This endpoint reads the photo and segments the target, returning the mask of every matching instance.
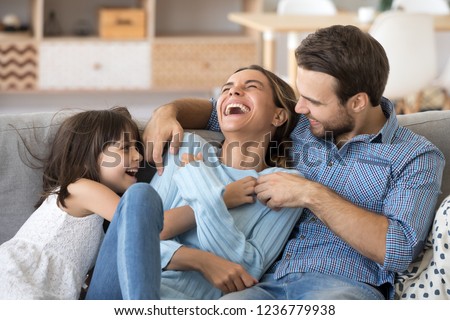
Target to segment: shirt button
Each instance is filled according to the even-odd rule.
[[[305,239],[305,235],[300,235],[300,239],[303,240]]]
[[[316,222],[316,217],[315,219],[314,217],[310,219],[310,222]]]
[[[290,259],[291,258],[291,254],[289,253],[287,253],[285,257],[286,259]]]
[[[327,165],[330,167],[334,164],[333,163],[332,161],[329,161]]]

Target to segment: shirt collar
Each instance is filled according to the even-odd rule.
[[[386,123],[384,125],[378,133],[371,138],[370,142],[375,143],[390,143],[392,140],[396,131],[399,126],[395,111],[394,105],[391,101],[382,96],[380,104],[381,108],[387,119]]]

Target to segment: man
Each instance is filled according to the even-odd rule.
[[[394,298],[393,284],[395,273],[405,269],[422,249],[431,224],[441,181],[444,164],[443,154],[427,140],[398,125],[392,103],[382,97],[389,73],[388,59],[383,48],[374,38],[353,26],[331,26],[309,35],[296,50],[298,68],[296,84],[300,96],[295,110],[300,116],[298,124],[292,133],[294,164],[304,177],[279,173],[258,178],[254,191],[258,199],[272,208],[287,207],[305,207],[304,212],[282,254],[256,286],[251,286],[244,283],[223,298],[230,299],[377,299]],[[211,105],[205,101],[187,99],[176,101],[157,110],[146,128],[144,140],[156,142],[147,152],[157,164],[161,163],[162,143],[172,136],[171,152],[175,152],[183,128],[203,128],[208,121],[208,128],[217,129],[217,115],[213,112],[210,119]],[[179,259],[174,255],[174,266],[199,270],[188,256],[180,252]]]

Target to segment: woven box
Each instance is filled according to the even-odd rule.
[[[146,17],[144,9],[132,8],[102,8],[99,12],[99,34],[101,38],[110,39],[141,39],[146,37]]]

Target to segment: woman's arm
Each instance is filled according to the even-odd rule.
[[[202,273],[207,280],[217,288],[226,293],[243,290],[256,284],[258,281],[245,270],[241,265],[234,263],[208,252],[183,246],[174,253],[170,262],[166,267],[167,270],[194,270]]]
[[[196,226],[194,211],[188,206],[184,206],[164,211],[164,225],[163,229],[160,234],[160,240],[166,240],[172,238],[187,231],[191,229]]]
[[[218,177],[218,172],[224,168],[207,166],[202,162],[197,162],[195,166],[189,165],[178,171],[174,178],[182,197],[194,210],[197,226],[197,233],[201,249],[215,254],[233,262],[240,264],[251,274],[258,279],[276,258],[282,249],[302,210],[301,208],[284,208],[277,212],[259,203],[252,205],[242,206],[233,210],[242,210],[231,215],[223,202],[222,195],[224,189],[223,184]],[[246,234],[236,226],[236,219],[241,219],[241,225],[245,225]],[[190,183],[195,180],[195,184]]]

